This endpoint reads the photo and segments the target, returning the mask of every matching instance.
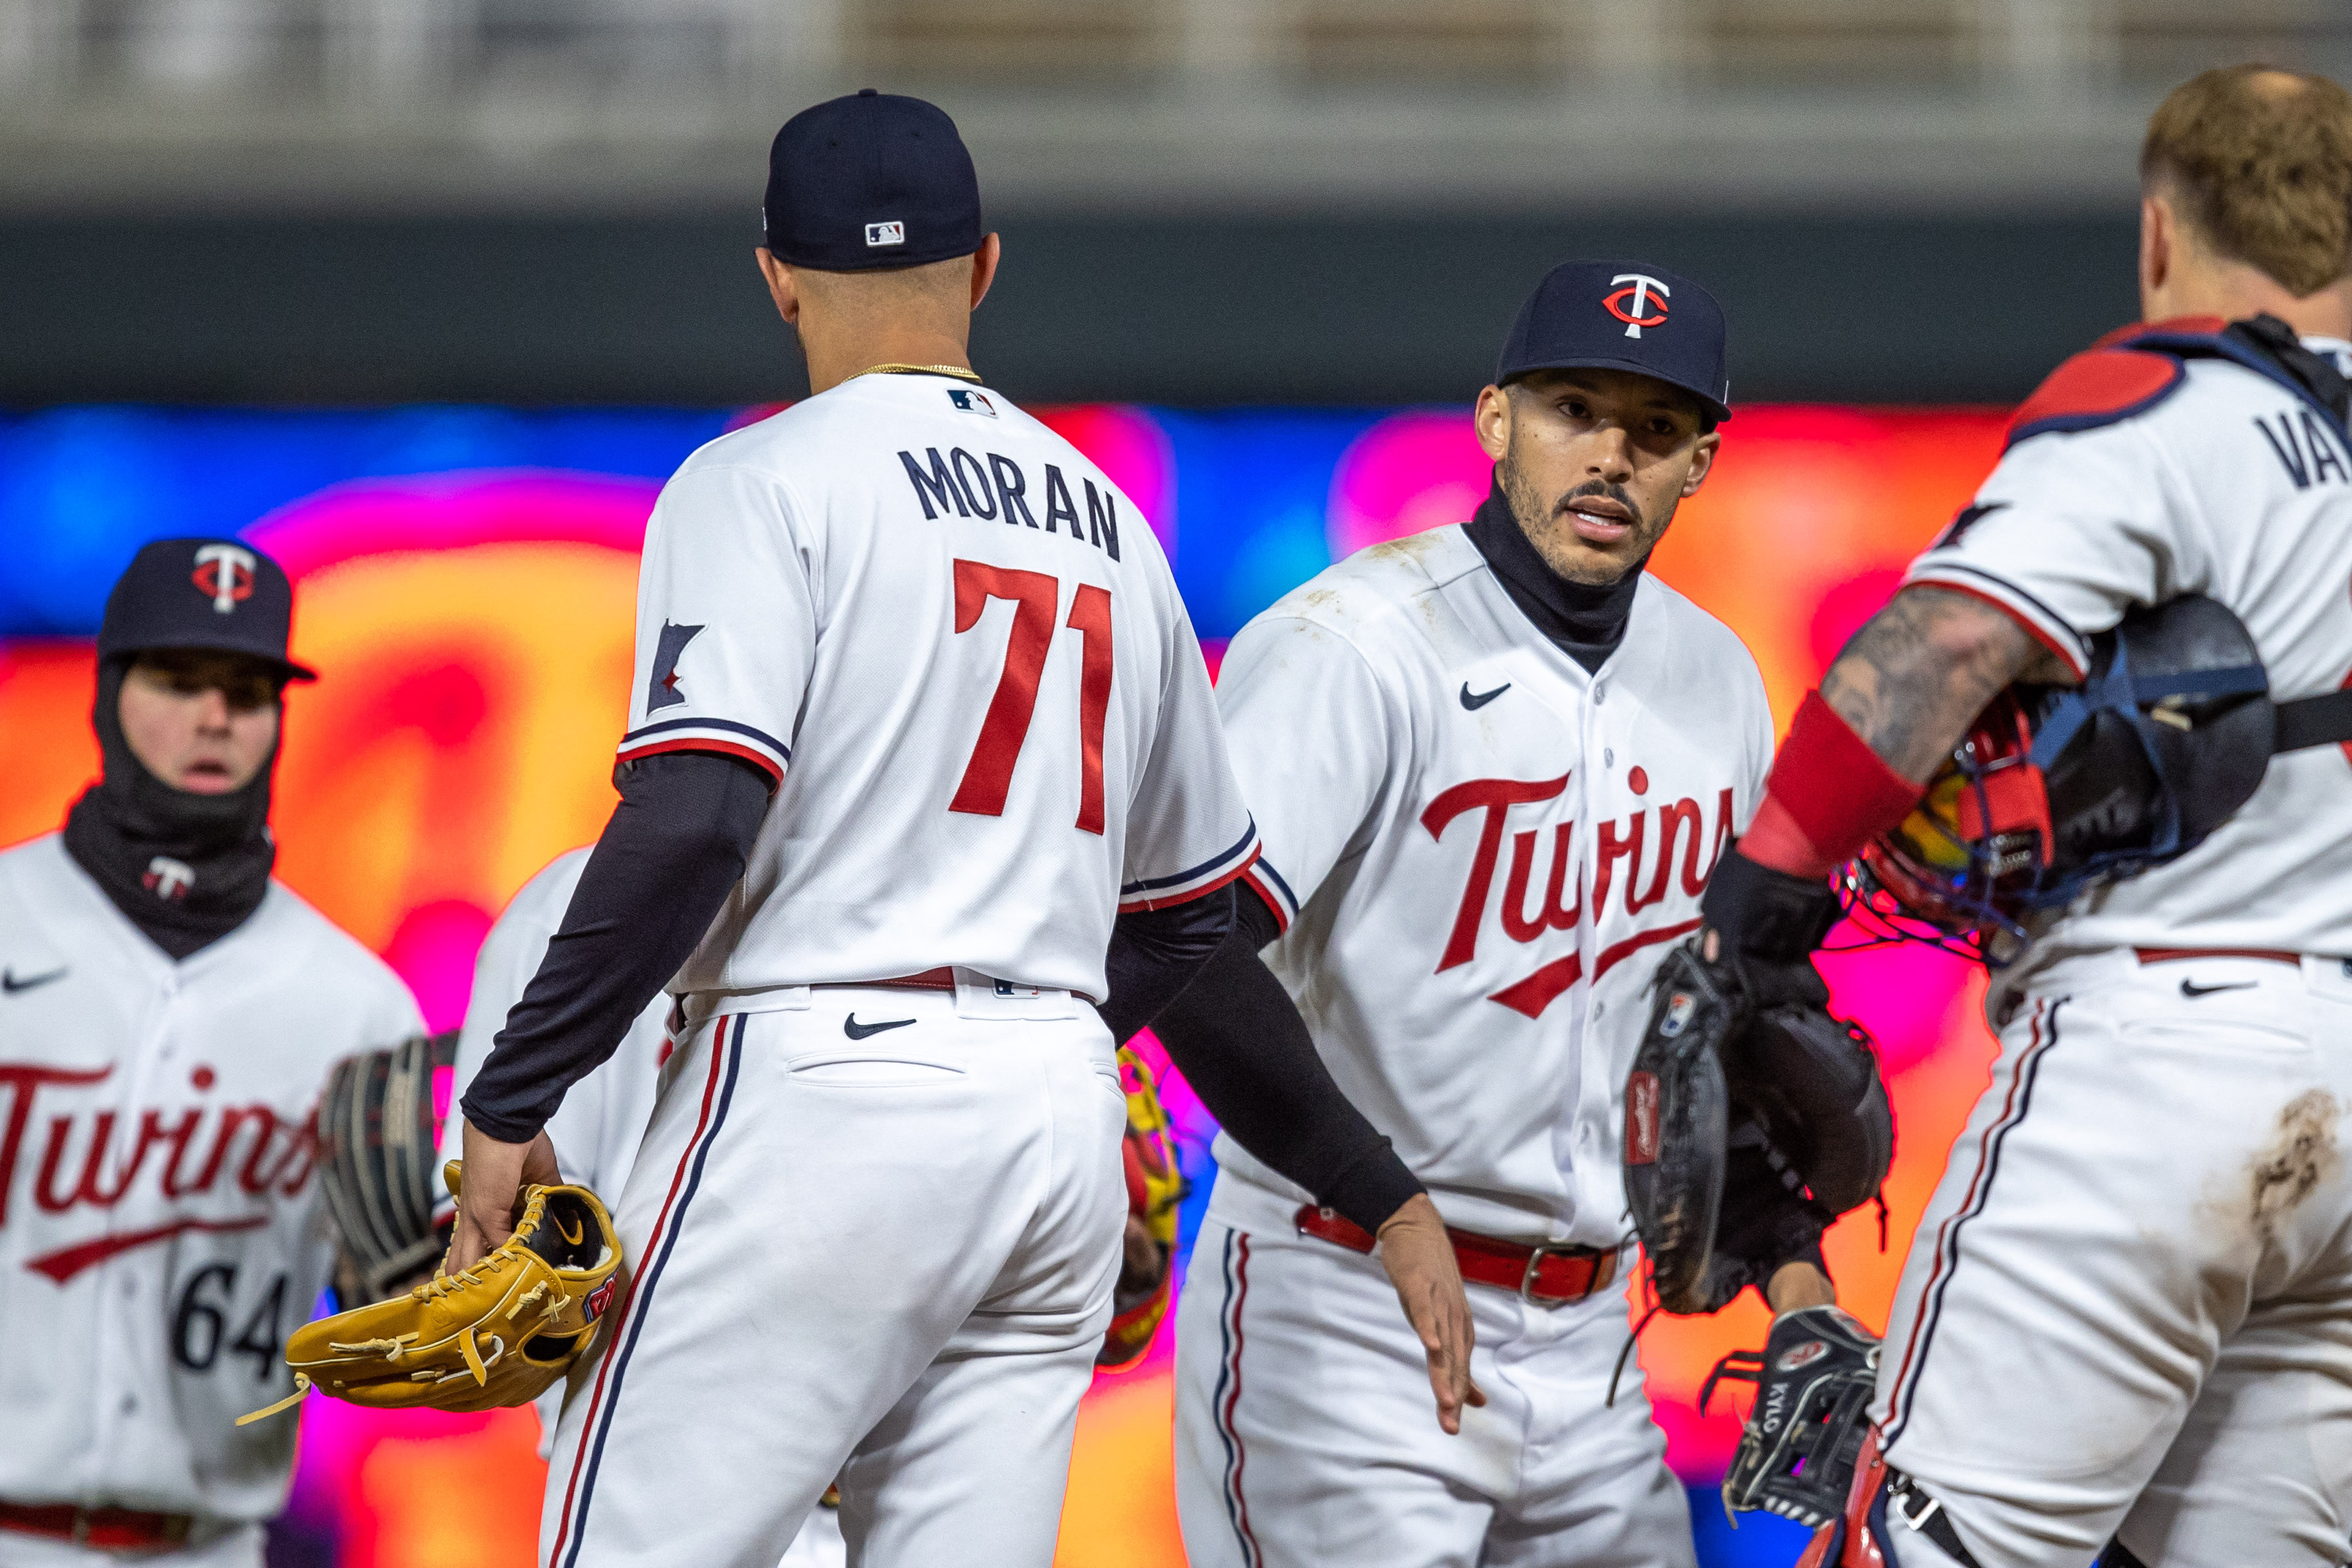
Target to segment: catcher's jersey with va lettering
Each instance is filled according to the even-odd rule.
[[[2090,637],[2114,626],[2129,609],[2199,592],[2227,605],[2249,627],[2278,700],[2315,695],[2352,684],[2352,453],[2325,415],[2288,388],[2235,363],[2196,358],[2171,393],[2135,415],[2084,430],[2032,435],[2011,446],[1960,518],[1913,565],[1907,580],[1970,594],[2001,606],[2079,676],[2086,668]],[[2254,797],[2194,851],[2166,866],[2091,892],[2045,929],[2036,956],[2112,947],[2261,949],[2352,956],[2352,749],[2329,746],[2276,756]],[[2305,346],[2352,366],[2352,344],[2311,338]]]
[[[678,749],[731,752],[781,781],[746,873],[672,990],[744,993],[800,984],[877,980],[952,964],[1024,984],[1103,997],[1105,953],[1115,912],[1185,900],[1233,879],[1256,855],[1257,837],[1231,773],[1203,660],[1160,548],[1135,506],[1076,449],[996,394],[938,375],[864,374],[698,450],[666,486],[648,526],[639,593],[635,687],[623,760]]]
[[[1528,624],[1459,525],[1368,549],[1325,572],[1251,622],[1228,648],[1218,691],[1236,767],[1266,846],[1247,879],[1288,926],[1268,952],[1341,1089],[1386,1133],[1452,1225],[1508,1238],[1614,1246],[1626,1229],[1619,1159],[1622,1083],[1647,1017],[1646,986],[1665,945],[1698,927],[1698,898],[1715,858],[1754,811],[1772,750],[1771,717],[1755,662],[1732,632],[1654,577],[1638,584],[1622,644],[1592,676]],[[1243,1229],[1286,1229],[1303,1193],[1222,1137],[1216,1210]]]
[[[135,928],[49,835],[0,856],[0,1498],[13,1502],[108,1505],[230,1521],[266,1521],[283,1506],[299,1424],[288,1418],[236,1427],[236,1418],[291,1392],[280,1348],[328,1283],[335,1247],[315,1177],[312,1110],[333,1061],[424,1032],[413,997],[389,968],[278,882],[245,924],[176,964]]]

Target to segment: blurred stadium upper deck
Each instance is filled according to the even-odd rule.
[[[2264,57],[2326,69],[2352,59],[2352,9],[2334,0],[0,0],[0,200],[19,210],[299,205],[317,208],[612,210],[742,201],[745,166],[785,105],[870,79],[951,102],[988,173],[992,200],[1011,209],[1534,208],[1600,194],[1655,204],[2055,207],[2116,200],[2115,171],[2164,89],[2213,62]]]
[[[866,84],[933,97],[963,126],[1013,259],[976,343],[1015,395],[1202,402],[1452,400],[1472,392],[1513,305],[1544,264],[1570,253],[1645,255],[1709,280],[1735,314],[1734,395],[1932,401],[2012,399],[2061,354],[2128,315],[2136,147],[2153,103],[2196,69],[2247,58],[2352,74],[2352,7],[2336,0],[0,0],[0,401],[747,401],[793,393],[770,367],[792,356],[747,268],[768,136],[793,109]]]

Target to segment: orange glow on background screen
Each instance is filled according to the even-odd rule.
[[[296,654],[323,679],[289,693],[275,812],[279,877],[407,977],[436,1028],[458,1022],[476,945],[509,897],[551,857],[596,837],[614,800],[609,776],[630,683],[635,545],[658,482],[644,463],[626,475],[523,465],[336,479],[238,522],[243,536],[282,559],[297,580]],[[1739,409],[1713,478],[1678,516],[1651,567],[1738,632],[1757,657],[1782,724],[1844,640],[1892,592],[1906,562],[1963,505],[1997,455],[2004,416],[1993,412],[1778,406]],[[1153,514],[1213,659],[1245,616],[1349,549],[1467,516],[1487,488],[1465,413],[1208,415],[1103,406],[1054,411],[1051,419]],[[525,1410],[471,1416],[373,1415],[310,1399],[290,1524],[332,1541],[337,1562],[371,1568],[527,1563],[537,1514],[536,1421]],[[1941,953],[1898,948],[1827,960],[1837,1002],[1879,1037],[1899,1123],[1882,1253],[1874,1208],[1847,1215],[1826,1244],[1845,1302],[1874,1328],[1883,1323],[1906,1240],[1990,1060],[1975,972]],[[1086,1568],[1181,1563],[1171,1480],[1171,1314],[1140,1367],[1100,1378],[1083,1412],[1061,1561]],[[89,722],[93,626],[24,614],[0,626],[0,733],[7,737],[12,782],[0,802],[0,844],[53,830],[98,765]],[[1711,1320],[1656,1319],[1638,1347],[1675,1468],[1695,1486],[1717,1480],[1738,1434],[1733,1398],[1699,1415],[1696,1390],[1718,1355],[1761,1343],[1769,1314],[1751,1296]],[[1753,1550],[1792,1538],[1761,1516],[1733,1542],[1717,1509],[1696,1521],[1707,1563],[1786,1561]],[[1195,1183],[1207,1186],[1206,1120],[1180,1083],[1172,1095]],[[1231,458],[1253,419],[1297,421],[1285,458]],[[98,597],[137,544],[135,536],[88,563]],[[163,523],[139,537],[203,531]]]

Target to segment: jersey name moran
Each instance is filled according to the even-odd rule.
[[[938,447],[929,447],[920,462],[909,449],[897,452],[926,519],[935,521],[951,511],[959,517],[1020,524],[1049,533],[1059,533],[1065,521],[1071,540],[1094,544],[1114,561],[1121,559],[1115,495],[1081,477],[1087,512],[1083,526],[1069,485],[1057,464],[1043,464],[1043,489],[1033,493],[1028,476],[1017,461],[995,452],[985,453],[985,462],[961,447],[951,447],[944,459]],[[1033,507],[1033,499],[1045,514],[1042,525]]]

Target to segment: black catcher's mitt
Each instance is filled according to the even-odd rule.
[[[1749,1005],[1738,966],[1704,961],[1695,940],[1671,950],[1656,973],[1652,1017],[1627,1083],[1624,1171],[1629,1208],[1647,1255],[1660,1307],[1681,1315],[1715,1312],[1751,1284],[1762,1289],[1778,1267],[1809,1253],[1830,1223],[1876,1193],[1892,1155],[1892,1115],[1866,1033],[1810,1003],[1780,998],[1759,1009]]]
[[[1755,1382],[1758,1395],[1722,1489],[1727,1510],[1742,1511],[1766,1510],[1818,1530],[1844,1514],[1858,1457],[1868,1430],[1867,1409],[1874,1387],[1881,1342],[1835,1306],[1821,1306],[1791,1311],[1775,1321],[1763,1352],[1736,1352],[1719,1363],[1700,1391],[1703,1414],[1719,1380]]]
[[[432,1271],[446,1242],[434,1223],[438,1163],[433,1088],[436,1069],[454,1067],[457,1036],[452,1031],[433,1037],[415,1037],[391,1049],[362,1053],[339,1061],[331,1070],[318,1114],[320,1173],[324,1191],[362,1300],[346,1302],[347,1308],[395,1296]]]
[[[1715,1276],[1715,1242],[1725,1185],[1728,1095],[1720,1048],[1739,1023],[1739,1009],[1717,973],[1685,944],[1670,951],[1656,974],[1652,1016],[1627,1081],[1623,1171],[1629,1207],[1651,1264],[1661,1306],[1678,1314],[1710,1312],[1738,1293],[1738,1282],[1724,1290]]]

